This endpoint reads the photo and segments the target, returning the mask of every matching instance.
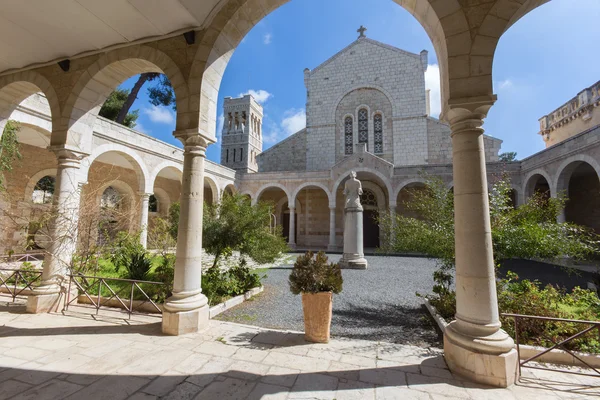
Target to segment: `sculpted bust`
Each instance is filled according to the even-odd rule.
[[[343,193],[346,196],[345,209],[352,208],[357,208],[362,209],[360,201],[360,196],[363,192],[361,183],[356,177],[356,171],[351,171],[348,182],[346,181]]]

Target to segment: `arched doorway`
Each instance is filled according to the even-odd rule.
[[[370,189],[363,189],[363,193],[360,197],[363,208],[363,247],[366,249],[371,249],[379,247],[380,241],[379,225],[377,221],[379,213],[379,208],[376,194]]]
[[[284,236],[291,245],[295,245],[295,233],[293,238],[290,238],[290,211],[288,205],[289,197],[287,193],[282,187],[276,186],[267,186],[258,191],[255,200],[257,203],[262,202],[270,204],[272,208],[272,226],[276,226],[281,227]],[[294,224],[294,234],[297,229],[297,224]],[[296,223],[297,217],[294,220]],[[294,213],[296,212],[294,208]]]
[[[525,192],[528,199],[535,194],[539,194],[544,198],[549,199],[551,196],[551,191],[549,182],[544,175],[539,174],[535,174],[530,177],[526,185],[526,189]]]
[[[567,190],[568,200],[565,207],[565,220],[579,225],[586,226],[593,229],[596,233],[600,233],[600,182],[599,177],[595,169],[589,164],[585,162],[578,162],[570,168],[570,176],[564,179],[568,179]]]

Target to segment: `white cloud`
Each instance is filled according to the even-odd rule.
[[[511,79],[506,79],[496,83],[498,88],[498,90],[509,89],[513,87],[514,85]]]
[[[284,114],[284,119],[282,120],[281,127],[283,128],[286,137],[291,135],[305,128],[306,126],[306,111],[303,109],[289,109]]]
[[[151,121],[155,123],[170,124],[175,124],[175,114],[173,110],[166,107],[162,107],[151,105],[150,108],[144,108],[143,113],[147,115]]]
[[[254,90],[250,90],[248,91],[240,94],[239,97],[240,97],[244,96],[248,94],[252,95],[257,102],[262,104],[264,103],[273,96],[272,94],[264,90],[260,90],[256,91]]]
[[[217,123],[217,127],[216,136],[217,138],[221,138],[222,133],[224,125],[224,115],[225,114],[221,113],[218,118]]]
[[[266,45],[267,45],[271,44],[272,40],[272,34],[270,33],[268,33],[264,35],[263,39],[263,43]]]
[[[428,69],[425,73],[425,83],[426,89],[430,89],[430,117],[438,118],[441,112],[441,97],[440,74],[439,67],[436,63],[432,65],[428,65]]]

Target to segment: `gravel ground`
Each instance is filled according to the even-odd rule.
[[[423,299],[416,296],[416,292],[423,293],[430,293],[433,283],[432,274],[435,269],[435,261],[427,258],[367,256],[369,266],[367,270],[343,270],[344,285],[342,293],[334,296],[333,307],[332,336],[385,341],[423,346],[441,346],[440,339],[423,305]],[[289,290],[287,281],[292,265],[283,265],[269,270],[266,277],[263,281],[265,289],[262,294],[218,316],[217,319],[270,328],[303,331],[303,322],[301,297],[292,295]],[[331,255],[331,261],[337,261],[340,255]]]

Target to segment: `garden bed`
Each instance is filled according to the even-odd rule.
[[[263,287],[262,286],[251,289],[242,295],[234,297],[214,306],[210,307],[210,317],[211,319],[223,312],[233,307],[242,303],[263,291]],[[93,301],[100,304],[104,307],[116,308],[124,310],[128,309],[117,299],[109,296],[92,297],[92,301],[91,299],[84,295],[79,295],[77,299],[77,304],[93,305]],[[133,300],[133,308],[135,312],[140,312],[152,314],[159,314],[159,312],[149,301]],[[129,305],[129,299],[121,299],[125,305]],[[156,305],[162,310],[163,306],[161,303]]]
[[[564,350],[554,349],[536,359],[536,361],[562,365],[585,367],[585,366],[582,362]],[[448,323],[437,311],[435,307],[430,303],[428,299],[425,299],[425,306],[443,334],[448,324]],[[546,348],[537,346],[525,345],[521,344],[519,347],[520,359],[525,360],[530,358],[546,350]],[[600,355],[573,351],[574,354],[590,366],[596,368],[600,368]]]

